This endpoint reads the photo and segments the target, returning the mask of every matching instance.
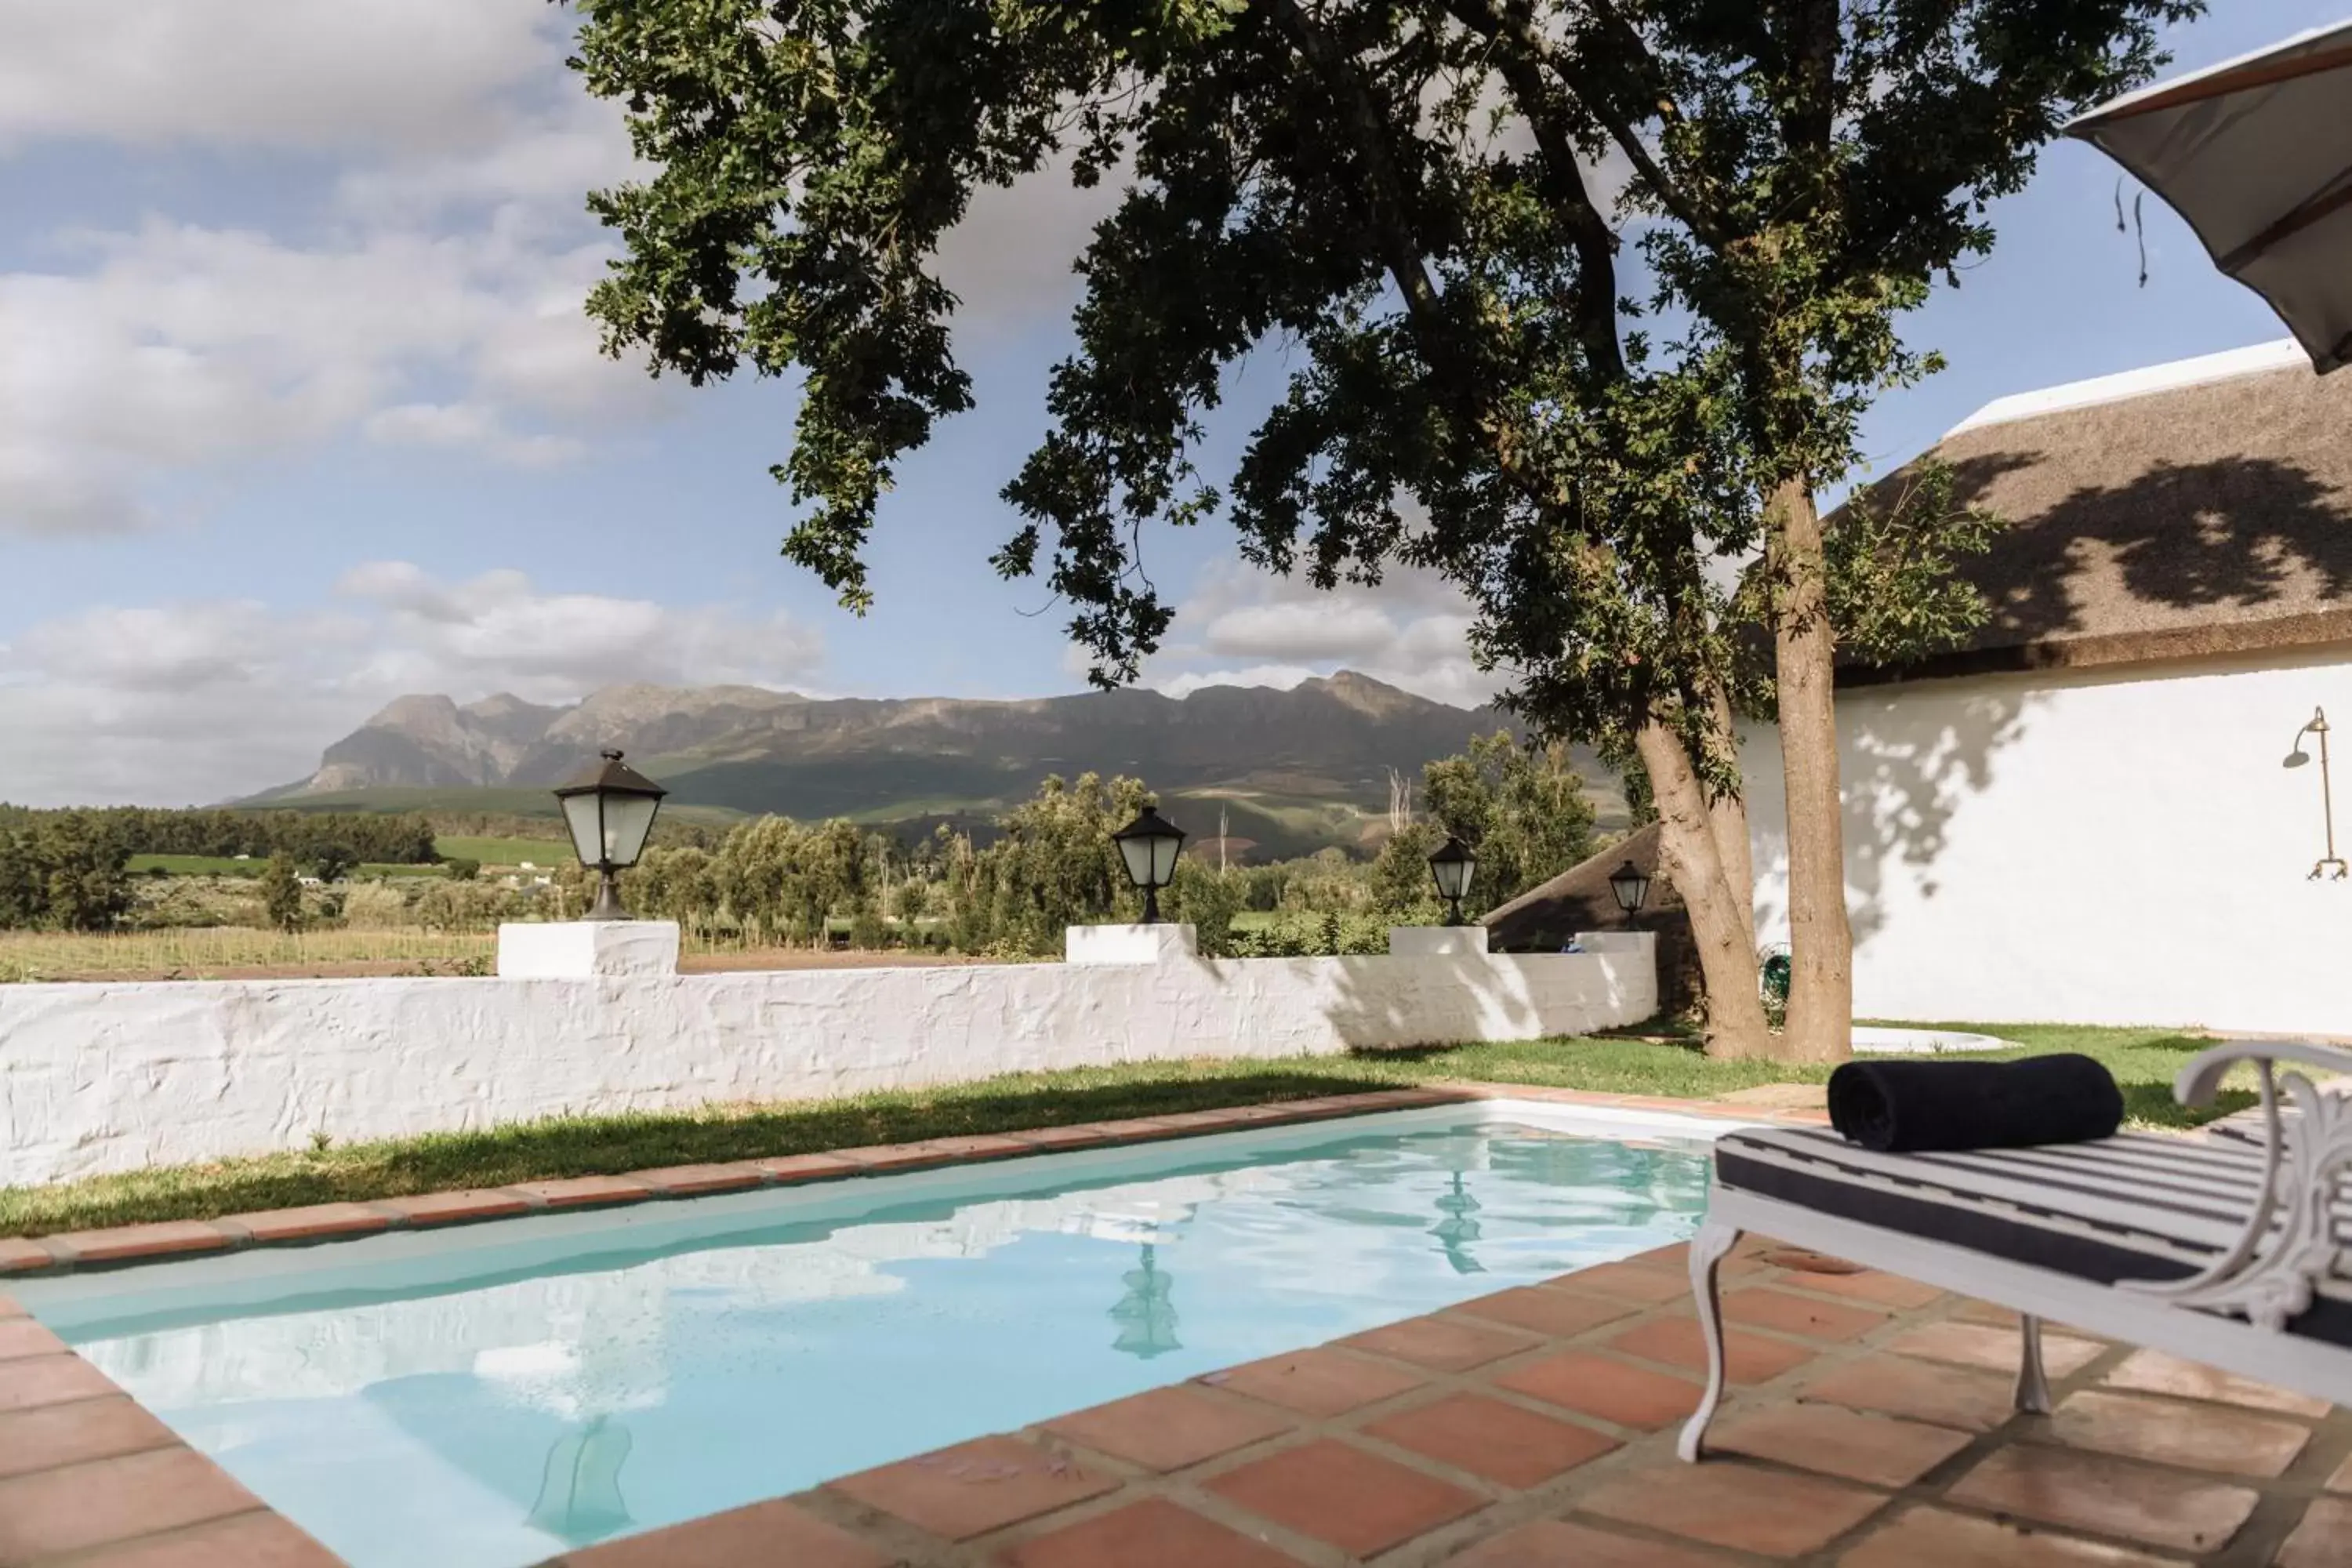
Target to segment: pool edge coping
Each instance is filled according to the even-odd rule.
[[[1485,1082],[1448,1082],[1423,1087],[1032,1130],[1025,1133],[972,1135],[757,1162],[661,1168],[618,1177],[585,1177],[379,1201],[420,1204],[458,1196],[486,1200],[407,1219],[404,1228],[436,1228],[572,1208],[606,1207],[942,1167],[1045,1153],[1139,1144],[1269,1126],[1496,1100],[1517,1100],[1630,1110],[1670,1111],[1748,1123],[1821,1124],[1826,1113],[1728,1103]],[[325,1568],[343,1561],[168,1427],[163,1438],[0,1478],[0,1490],[74,1469],[85,1472],[84,1487],[103,1487],[103,1473],[121,1464],[173,1453],[223,1500],[243,1499],[242,1506],[76,1547],[60,1563],[143,1542],[184,1542],[202,1552],[197,1538],[250,1528],[278,1538],[290,1552],[287,1563]],[[383,1233],[393,1223],[303,1229],[267,1222],[308,1211],[290,1210],[200,1221],[176,1221],[69,1234],[83,1238],[119,1237],[125,1249],[86,1263],[79,1246],[68,1258],[51,1247],[49,1267],[11,1269],[0,1253],[0,1281],[73,1273],[89,1267],[117,1268],[262,1247],[311,1246]],[[58,1339],[53,1347],[0,1358],[0,1383],[28,1363],[73,1362],[83,1370],[86,1390],[65,1399],[20,1406],[0,1400],[0,1419],[120,1398],[152,1420],[143,1404]],[[793,1177],[761,1170],[759,1182],[701,1183],[735,1169],[816,1160],[831,1159],[845,1168]],[[211,1227],[218,1237],[198,1245],[124,1234],[184,1227]],[[0,1323],[40,1321],[0,1289]],[[218,1562],[242,1563],[250,1542],[224,1549]],[[623,1184],[589,1197],[583,1184]],[[371,1203],[319,1206],[369,1209]],[[1091,1142],[1066,1134],[1103,1134]]]
[[[1827,1113],[1728,1102],[1467,1080],[1363,1093],[1257,1102],[1208,1110],[743,1160],[648,1168],[617,1174],[588,1175],[242,1213],[212,1219],[159,1221],[29,1237],[0,1236],[0,1287],[11,1280],[121,1268],[254,1249],[318,1246],[404,1230],[439,1229],[549,1213],[612,1208],[757,1190],[802,1186],[1046,1154],[1128,1146],[1383,1112],[1504,1100],[1685,1114],[1756,1123],[1824,1125]]]

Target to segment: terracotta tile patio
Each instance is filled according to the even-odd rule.
[[[2046,1418],[2010,1409],[2011,1331],[1999,1310],[1754,1237],[1726,1263],[1737,1384],[1701,1467],[1673,1458],[1673,1428],[1697,1401],[1695,1332],[1680,1248],[1665,1249],[829,1482],[814,1490],[551,1559],[568,1568],[2340,1568],[2352,1563],[2352,1412],[2069,1330],[2045,1340],[2058,1409]],[[0,1298],[0,1568],[327,1568],[335,1561]],[[1154,1139],[1435,1100],[1422,1090],[1229,1117],[1097,1125],[1060,1134],[698,1167],[191,1225],[37,1243],[40,1270],[253,1245],[325,1243],[377,1227],[468,1221],[533,1208],[650,1201],[742,1185],[833,1178],[1083,1142]]]

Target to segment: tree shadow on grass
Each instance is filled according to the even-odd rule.
[[[1108,1083],[1073,1083],[1053,1074],[809,1105],[573,1118],[184,1168],[140,1172],[42,1188],[0,1189],[0,1236],[28,1235],[179,1218],[202,1218],[288,1207],[689,1164],[790,1156],[830,1150],[1125,1119],[1394,1088],[1399,1079],[1335,1059],[1330,1068],[1258,1069],[1244,1062],[1222,1071],[1181,1062],[1151,1064],[1152,1075]]]

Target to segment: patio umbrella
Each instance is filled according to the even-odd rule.
[[[2220,269],[2259,293],[2284,321],[2322,374],[2352,362],[2352,22],[2303,34],[2263,51],[2126,95],[2071,121],[2065,132],[2102,149],[2179,213],[2198,235]]]

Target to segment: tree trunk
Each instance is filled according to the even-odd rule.
[[[1765,1018],[1759,992],[1757,957],[1752,938],[1752,889],[1736,886],[1727,878],[1709,803],[1680,739],[1663,725],[1651,721],[1636,733],[1635,745],[1651,783],[1661,824],[1661,867],[1685,905],[1706,987],[1707,1055],[1721,1058],[1761,1058],[1775,1055],[1775,1043]]]
[[[1827,612],[1822,531],[1810,486],[1800,478],[1780,485],[1770,500],[1769,565],[1780,597],[1774,626],[1780,733],[1785,781],[1792,980],[1783,1038],[1787,1058],[1812,1062],[1842,1061],[1850,1058],[1853,1009],[1851,931],[1845,898],[1843,821],[1833,687],[1834,635]]]
[[[1709,817],[1725,880],[1735,894],[1748,950],[1754,956],[1758,947],[1754,925],[1754,879],[1749,820],[1742,795],[1726,794],[1710,802]],[[1726,744],[1737,759],[1737,734],[1729,696],[1720,685],[1714,685],[1707,692],[1714,718]]]

